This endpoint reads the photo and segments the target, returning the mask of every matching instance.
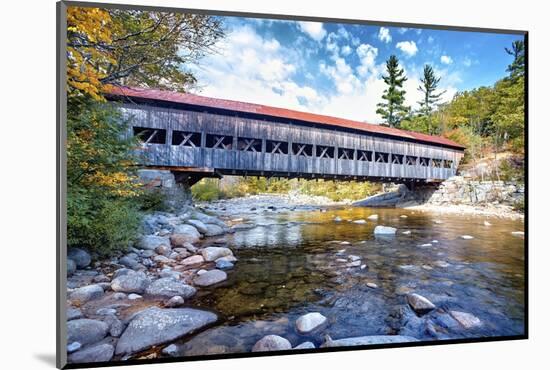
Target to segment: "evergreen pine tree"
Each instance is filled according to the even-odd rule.
[[[519,77],[524,76],[525,56],[525,52],[524,41],[520,40],[512,42],[512,49],[506,48],[504,49],[508,54],[513,56],[514,58],[513,62],[507,68],[507,72],[509,72],[512,79],[516,79]]]
[[[429,65],[425,65],[423,72],[423,78],[421,78],[421,84],[417,89],[423,93],[423,99],[417,103],[420,105],[419,114],[422,116],[429,116],[433,111],[435,105],[441,100],[441,96],[446,92],[435,93],[437,88],[441,77],[436,77],[433,68]]]
[[[395,55],[391,55],[389,59],[386,62],[386,67],[387,75],[382,77],[384,81],[388,86],[381,98],[386,101],[384,102],[378,103],[376,113],[382,116],[382,117],[390,127],[397,127],[402,119],[410,113],[410,108],[404,105],[405,97],[405,91],[403,88],[403,84],[407,79],[402,68],[399,67],[399,61]]]

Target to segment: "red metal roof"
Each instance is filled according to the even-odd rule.
[[[207,107],[247,113],[258,114],[275,117],[303,121],[323,125],[329,125],[335,127],[349,128],[365,132],[388,135],[396,137],[405,138],[430,143],[449,146],[464,149],[463,146],[444,137],[435,136],[378,125],[329,116],[257,104],[207,97],[193,94],[134,87],[119,87],[111,86],[106,91],[108,95],[121,97],[134,98]]]

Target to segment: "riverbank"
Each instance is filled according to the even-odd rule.
[[[524,220],[524,213],[518,211],[511,206],[496,204],[486,204],[478,206],[462,204],[422,204],[420,205],[416,205],[401,207],[405,209],[422,212],[426,212],[440,214],[463,215],[484,216],[489,219],[494,218],[517,220]]]

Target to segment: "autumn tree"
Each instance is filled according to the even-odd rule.
[[[384,102],[378,103],[376,113],[380,115],[390,127],[397,127],[403,118],[407,116],[410,112],[410,108],[404,105],[405,97],[405,91],[402,86],[407,79],[403,69],[399,67],[399,61],[395,55],[391,55],[389,59],[386,62],[386,69],[387,75],[381,76],[388,87],[384,91],[382,98]]]
[[[68,244],[86,247],[99,254],[109,254],[116,250],[125,248],[136,233],[139,220],[139,212],[145,208],[159,204],[137,184],[135,174],[136,162],[132,155],[135,143],[124,135],[127,124],[113,105],[104,102],[103,94],[108,86],[121,84],[157,88],[166,88],[183,91],[192,86],[197,81],[188,67],[212,50],[213,45],[223,34],[219,20],[209,16],[155,12],[75,7],[67,7],[67,86],[68,90],[67,133],[67,182]]]

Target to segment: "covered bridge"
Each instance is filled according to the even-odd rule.
[[[179,178],[192,183],[203,177],[212,176],[235,175],[317,179],[362,180],[389,182],[439,182],[453,176],[464,153],[464,147],[446,138],[345,119],[256,104],[212,98],[191,94],[130,87],[112,87],[107,95],[108,100],[120,102],[119,106],[129,123],[128,134],[138,136],[143,144],[138,150],[140,163],[146,167],[167,169],[179,174]]]

